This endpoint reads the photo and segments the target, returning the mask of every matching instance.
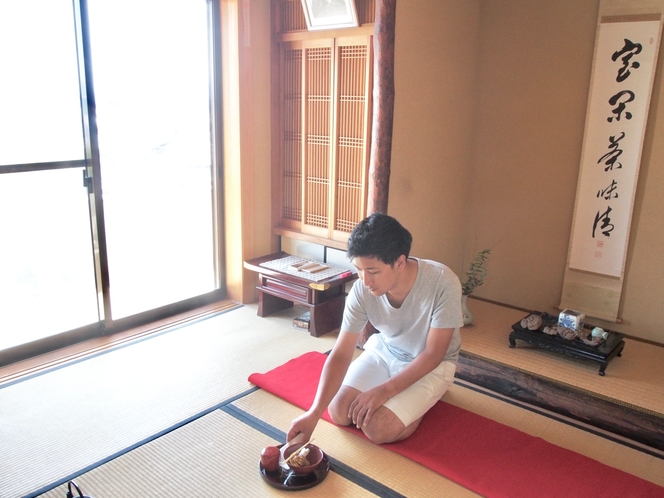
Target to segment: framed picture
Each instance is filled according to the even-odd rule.
[[[354,0],[301,0],[308,28],[310,30],[334,29],[338,28],[357,27],[358,23],[356,8]]]

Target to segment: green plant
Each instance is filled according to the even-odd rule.
[[[462,295],[470,295],[476,287],[482,285],[487,274],[488,270],[486,265],[491,251],[490,249],[486,249],[477,253],[471,263],[469,269],[465,274],[467,278],[466,282],[462,284]]]

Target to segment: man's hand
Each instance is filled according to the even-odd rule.
[[[294,419],[287,434],[287,441],[290,442],[293,438],[302,436],[304,442],[308,441],[323,413],[339,390],[344,377],[353,358],[359,335],[341,330],[336,342],[323,367],[316,395],[310,409],[306,413]]]
[[[382,406],[389,398],[383,386],[378,386],[365,392],[359,394],[350,405],[348,415],[354,425],[360,429],[368,424],[376,410]]]
[[[306,442],[310,440],[319,419],[316,415],[306,411],[304,414],[294,419],[287,434],[286,442],[290,442],[296,438],[295,442]]]

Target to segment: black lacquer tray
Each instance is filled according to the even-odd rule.
[[[554,336],[544,333],[542,329],[548,326],[556,326],[558,322],[558,317],[544,312],[534,311],[527,316],[535,314],[542,317],[542,324],[538,330],[530,330],[521,326],[521,320],[513,325],[509,338],[510,348],[516,347],[516,339],[521,340],[537,347],[576,358],[588,359],[600,363],[599,375],[604,376],[609,361],[616,356],[620,356],[624,347],[624,334],[607,331],[608,335],[605,340],[596,346],[589,345],[578,339],[569,340],[559,336]]]

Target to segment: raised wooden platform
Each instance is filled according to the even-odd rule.
[[[664,377],[664,347],[647,343],[630,338],[625,338],[626,345],[621,356],[614,356],[605,377],[597,376],[597,363],[583,358],[570,357],[525,343],[516,348],[510,348],[510,336],[513,324],[526,316],[529,312],[478,300],[468,300],[475,317],[474,323],[470,326],[462,328],[462,350],[457,370],[457,378],[490,390],[519,402],[530,404],[590,425],[647,446],[664,453],[664,386],[661,381]]]
[[[604,399],[593,393],[586,392],[580,389],[537,376],[470,354],[462,352],[460,358],[456,374],[457,378],[483,387],[521,402],[543,408],[659,450],[664,451],[664,419],[658,414],[649,413],[638,407],[619,403],[615,400]]]

